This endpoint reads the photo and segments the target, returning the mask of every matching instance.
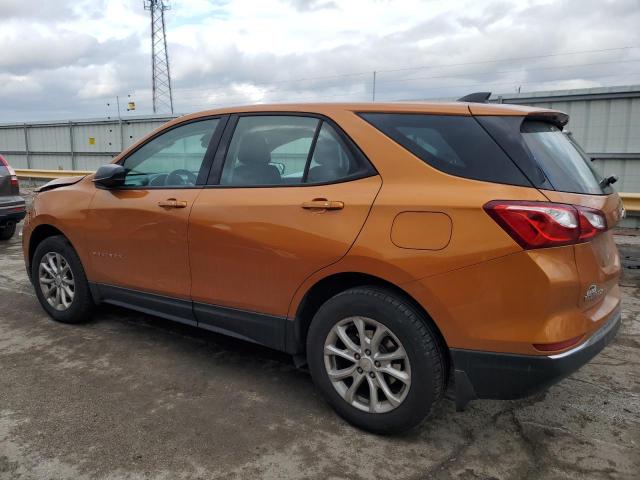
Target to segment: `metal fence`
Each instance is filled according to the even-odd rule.
[[[122,119],[88,120],[49,122],[39,122],[19,124],[0,124],[0,151],[14,168],[19,169],[70,170],[94,170],[148,133],[175,117],[163,116],[145,116]]]

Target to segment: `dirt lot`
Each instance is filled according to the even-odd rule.
[[[640,237],[618,236],[625,262],[623,326],[616,341],[584,368],[545,393],[520,402],[475,401],[462,413],[456,413],[452,400],[444,400],[421,430],[401,437],[380,438],[352,428],[337,417],[319,397],[307,373],[295,369],[289,357],[264,348],[121,309],[100,308],[93,322],[78,327],[52,323],[40,308],[25,274],[18,236],[0,248],[0,479],[159,479],[214,478],[485,479],[640,479],[640,297]]]

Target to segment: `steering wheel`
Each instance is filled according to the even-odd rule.
[[[195,185],[197,180],[197,176],[189,170],[183,169],[176,169],[168,174],[164,184],[168,186],[175,185]],[[183,177],[187,178],[186,182]]]

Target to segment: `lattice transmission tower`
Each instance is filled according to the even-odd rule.
[[[144,9],[150,11],[151,17],[152,68],[152,80],[153,112],[156,113],[169,111],[172,115],[174,113],[168,52],[167,48],[165,20],[164,12],[172,7],[164,0],[144,0]]]

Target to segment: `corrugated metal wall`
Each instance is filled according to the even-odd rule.
[[[106,163],[125,148],[174,117],[159,116],[145,117],[127,118],[121,122],[117,120],[84,120],[78,121],[0,125],[0,151],[15,169],[93,170]]]

